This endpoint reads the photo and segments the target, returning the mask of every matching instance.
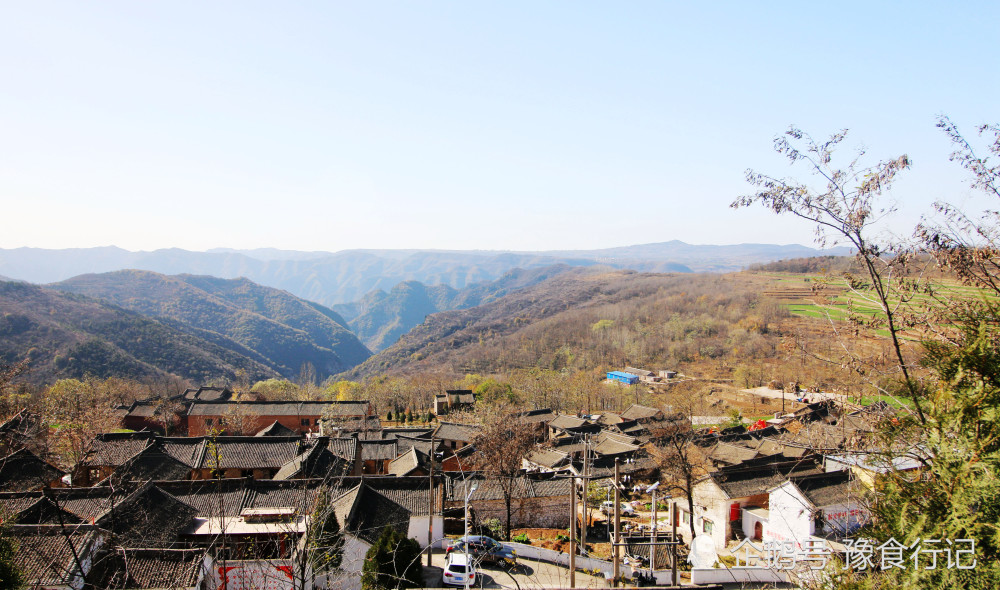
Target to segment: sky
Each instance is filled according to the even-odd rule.
[[[806,180],[813,178],[772,151],[772,139],[793,124],[819,139],[848,127],[843,162],[864,148],[868,164],[907,153],[913,162],[888,197],[899,206],[880,231],[905,236],[936,199],[973,209],[991,205],[969,189],[966,175],[947,158],[951,148],[934,121],[945,113],[972,137],[977,124],[999,121],[1000,3],[860,2],[361,2],[37,2],[0,1],[0,248],[117,246],[131,250],[275,247],[294,250],[389,248],[509,250],[590,249],[674,240],[697,244],[813,243],[813,227],[757,209],[731,210],[728,203],[751,190],[744,177],[746,169]]]

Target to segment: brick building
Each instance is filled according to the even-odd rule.
[[[276,423],[300,434],[319,431],[320,421],[326,419],[336,420],[365,421],[372,416],[372,407],[369,401],[245,401],[241,402],[196,402],[189,405],[182,417],[182,426],[189,436],[203,436],[213,431],[225,431],[234,429],[233,422],[244,422],[237,427],[243,434],[252,434]]]

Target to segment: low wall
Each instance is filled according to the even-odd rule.
[[[508,544],[516,551],[519,558],[523,558],[550,563],[566,567],[569,567],[569,553],[513,542]],[[575,559],[575,565],[576,569],[596,570],[602,572],[606,579],[611,579],[613,574],[613,562],[579,555]],[[671,570],[657,570],[654,575],[658,585],[674,585],[671,581]],[[626,578],[630,578],[635,570],[648,574],[648,569],[638,568],[622,565],[619,573]]]
[[[745,583],[779,583],[788,582],[787,577],[784,573],[770,569],[755,567],[735,567],[733,568],[694,568],[691,572],[691,583],[696,584]]]

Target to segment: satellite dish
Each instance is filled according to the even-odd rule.
[[[692,567],[700,569],[705,568],[712,568],[715,564],[717,560],[717,554],[714,542],[711,537],[705,534],[699,534],[692,540],[688,560]]]

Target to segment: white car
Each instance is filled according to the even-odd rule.
[[[601,504],[600,510],[601,512],[610,516],[614,513],[614,501],[606,501]],[[626,503],[620,503],[620,514],[623,516],[634,516],[635,512],[632,506]]]
[[[475,567],[467,561],[466,553],[462,552],[453,552],[448,555],[448,560],[444,569],[443,576],[443,584],[450,585],[465,586],[467,577],[469,586],[475,585],[476,577]]]

